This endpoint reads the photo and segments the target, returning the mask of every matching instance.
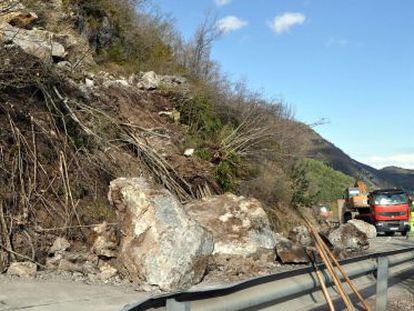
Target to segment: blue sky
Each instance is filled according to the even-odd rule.
[[[207,10],[211,11],[221,19],[220,25],[226,34],[215,44],[212,55],[221,65],[224,72],[234,80],[246,79],[251,88],[261,90],[270,98],[280,98],[294,107],[297,119],[310,124],[324,117],[330,122],[315,130],[356,159],[377,167],[393,165],[414,169],[414,42],[414,1],[408,0],[222,0],[154,0],[163,12],[170,13],[176,20],[176,25],[186,38],[190,37]]]

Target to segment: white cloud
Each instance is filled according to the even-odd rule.
[[[280,34],[284,32],[288,32],[293,26],[302,24],[306,21],[306,17],[304,14],[300,13],[288,12],[283,13],[283,14],[275,16],[273,20],[270,22],[268,22],[269,27],[275,32],[278,34]]]
[[[344,47],[348,46],[351,42],[348,40],[344,38],[336,38],[332,37],[326,42],[325,46],[328,47]]]
[[[217,24],[218,29],[224,33],[226,33],[240,29],[246,26],[249,22],[242,20],[235,16],[226,16],[218,21]]]
[[[227,5],[228,4],[232,1],[230,0],[215,0],[216,5],[221,6]]]
[[[369,165],[370,165],[376,168],[383,168],[389,166],[395,166],[408,169],[414,169],[414,153],[409,153],[405,154],[397,154],[386,156],[375,156],[367,157],[366,159],[362,160]]]

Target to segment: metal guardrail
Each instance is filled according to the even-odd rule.
[[[306,295],[321,288],[312,267],[300,269],[256,278],[227,286],[208,289],[171,293],[152,297],[134,304],[125,306],[121,311],[140,311],[165,307],[167,311],[221,311],[244,310],[256,310],[263,306],[271,306],[296,297]],[[414,247],[394,251],[370,254],[346,260],[340,262],[349,277],[354,279],[375,272],[377,277],[376,288],[376,311],[385,311],[387,303],[388,273],[389,268],[406,262],[414,260]],[[324,276],[327,284],[332,284],[330,277],[325,272]],[[320,263],[319,268],[323,269],[324,265]]]

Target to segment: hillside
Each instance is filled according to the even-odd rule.
[[[313,130],[309,130],[310,148],[309,153],[309,157],[320,160],[332,167],[332,168],[356,179],[361,179],[367,183],[371,188],[384,187],[397,187],[402,188],[408,191],[414,191],[414,171],[394,167],[390,167],[379,170],[357,161],[353,159],[332,143],[326,140]]]

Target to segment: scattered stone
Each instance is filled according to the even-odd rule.
[[[118,271],[118,270],[109,264],[108,263],[104,263],[99,269],[100,269],[99,278],[100,279],[104,281],[105,281],[117,275]]]
[[[161,79],[155,72],[151,71],[143,74],[140,80],[137,84],[137,87],[141,89],[150,90],[154,90],[158,88],[161,82]]]
[[[376,238],[377,234],[377,230],[376,229],[373,225],[361,220],[355,219],[353,219],[347,222],[353,225],[360,231],[366,234],[368,238],[368,239],[372,239]]]
[[[175,109],[171,110],[173,111],[162,111],[158,113],[160,116],[164,115],[169,117],[173,122],[178,123],[180,123],[179,122],[181,118],[180,112]]]
[[[86,78],[85,79],[85,83],[86,87],[90,88],[94,87],[94,81],[90,79]]]
[[[57,237],[59,238],[56,238],[53,244],[50,248],[48,252],[50,254],[56,254],[54,253],[65,251],[70,248],[71,245],[69,241],[66,239],[62,237]]]
[[[205,198],[185,205],[185,209],[188,215],[197,221],[207,230],[213,234],[214,242],[214,254],[220,254],[248,256],[264,250],[273,251],[275,244],[267,215],[259,201],[255,199],[249,199],[231,194],[225,194],[223,195]]]
[[[37,270],[37,266],[35,263],[26,261],[28,262],[15,262],[11,263],[7,271],[8,274],[11,275],[27,278],[32,278],[36,276]]]
[[[310,259],[306,252],[305,248],[303,246],[294,243],[281,235],[277,235],[276,242],[275,240],[276,245],[275,247],[277,258],[284,264],[300,264],[309,263]]]
[[[62,69],[68,71],[72,70],[72,66],[71,62],[67,61],[61,61],[56,64],[56,66],[57,66]]]
[[[96,235],[91,250],[93,253],[101,257],[110,258],[117,257],[117,253],[118,243],[115,231],[105,222],[92,228]]]
[[[119,258],[133,279],[145,285],[157,286],[162,290],[169,291],[188,288],[200,281],[206,270],[208,259],[213,250],[213,242],[211,234],[206,231],[195,221],[188,217],[178,199],[167,190],[152,186],[143,178],[120,178],[111,182],[108,196],[111,203],[117,210],[121,226],[122,236]]]
[[[357,251],[364,250],[369,248],[369,243],[367,235],[363,232],[359,230],[356,226],[350,223],[341,225],[338,229],[331,232],[328,237],[329,240],[334,247],[339,250],[352,251]]]
[[[292,229],[289,233],[289,239],[293,242],[305,247],[311,246],[313,244],[313,240],[308,230],[305,226],[297,226]]]
[[[58,265],[58,270],[70,272],[82,272],[82,268],[81,266],[70,261],[66,259],[60,259]]]
[[[195,149],[191,148],[187,149],[184,151],[184,156],[189,157],[191,157],[194,153]]]

